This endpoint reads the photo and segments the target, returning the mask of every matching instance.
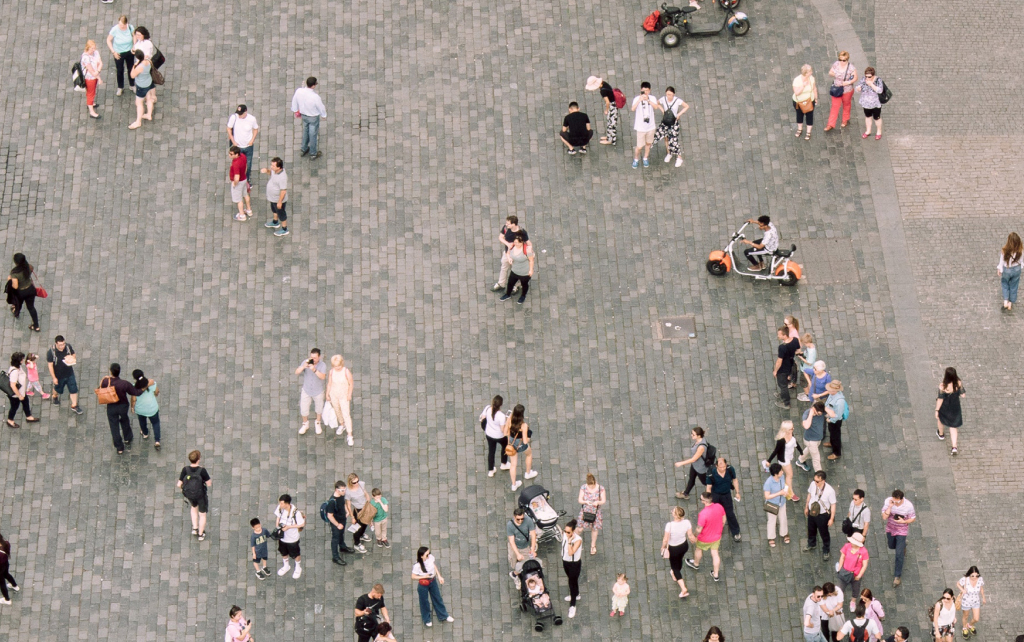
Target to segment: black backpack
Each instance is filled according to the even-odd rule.
[[[182,487],[182,492],[186,498],[192,502],[197,502],[204,496],[205,486],[202,477],[203,467],[194,473],[187,473],[184,479]]]
[[[354,629],[357,634],[361,636],[371,636],[376,634],[378,629],[378,622],[376,617],[372,614],[358,617],[355,620]]]
[[[868,642],[868,637],[867,628],[868,620],[865,619],[864,625],[858,625],[851,621],[852,627],[850,638],[851,642]]]
[[[709,470],[717,465],[717,449],[713,446],[705,442],[705,452],[703,458],[704,465]]]
[[[76,62],[72,65],[71,72],[73,86],[81,88],[87,87],[84,77],[84,72],[80,62]]]

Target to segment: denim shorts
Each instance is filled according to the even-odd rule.
[[[57,394],[63,394],[66,385],[69,394],[78,394],[79,391],[75,375],[73,372],[69,376],[58,380],[53,391]]]
[[[141,87],[136,84],[135,91],[136,97],[141,98],[145,98],[149,91],[153,89],[155,85],[151,85],[147,87]]]

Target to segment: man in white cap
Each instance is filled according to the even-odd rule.
[[[589,91],[600,90],[600,94],[604,105],[604,113],[606,117],[606,135],[600,138],[600,144],[615,145],[617,141],[618,109],[616,102],[615,91],[612,86],[601,78],[596,76],[590,76],[587,81],[585,88]]]
[[[859,599],[861,588],[861,580],[868,566],[869,554],[864,545],[864,537],[861,533],[855,532],[848,538],[848,543],[842,547],[837,565],[837,582],[844,595],[851,595],[851,612],[854,608],[856,603]],[[852,593],[846,590],[852,586]]]

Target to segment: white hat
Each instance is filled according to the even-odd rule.
[[[853,545],[859,547],[863,547],[865,542],[864,538],[862,534],[858,532],[854,532],[849,538],[848,536],[848,542]]]
[[[593,75],[588,77],[585,87],[585,89],[589,91],[593,91],[599,89],[603,83],[603,79],[599,77]]]

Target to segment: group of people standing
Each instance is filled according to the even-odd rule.
[[[882,124],[881,113],[883,100],[888,100],[885,86],[873,67],[865,68],[863,77],[859,76],[857,69],[850,61],[850,52],[841,51],[829,70],[831,81],[829,89],[830,107],[828,122],[824,130],[828,132],[834,129],[841,113],[842,117],[841,127],[845,129],[851,118],[852,99],[855,91],[860,93],[859,104],[864,114],[865,129],[861,138],[868,138],[872,130],[872,122],[875,127],[875,139],[880,140],[882,136]],[[792,82],[792,101],[796,116],[796,137],[803,135],[806,140],[810,139],[814,121],[814,112],[820,96],[811,64],[804,64],[800,73]]]
[[[134,129],[141,127],[143,120],[152,120],[154,107],[157,101],[155,86],[163,83],[162,75],[156,70],[163,64],[163,57],[152,43],[148,29],[143,26],[136,27],[129,23],[127,15],[121,15],[118,21],[110,30],[106,39],[106,44],[114,59],[117,71],[117,96],[123,95],[126,75],[129,87],[136,97],[136,118],[127,128]],[[85,86],[75,88],[86,93],[86,104],[91,118],[99,120],[102,116],[96,110],[96,99],[98,86],[103,84],[102,73],[104,65],[94,40],[87,40],[80,62]]]

